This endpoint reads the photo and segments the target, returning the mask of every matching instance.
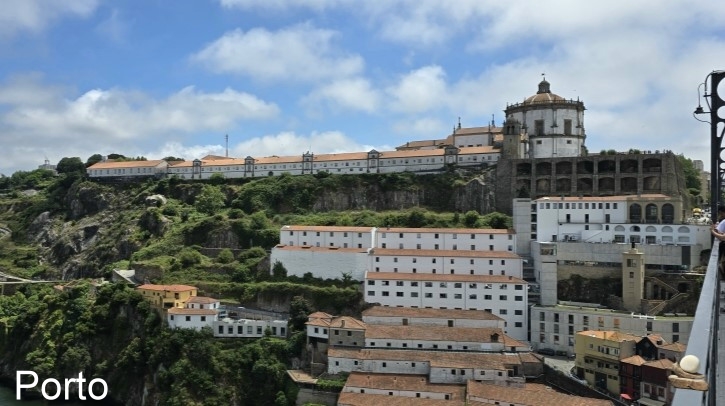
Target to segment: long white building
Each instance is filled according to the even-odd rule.
[[[528,308],[527,281],[511,276],[491,275],[421,274],[386,272],[367,272],[364,285],[365,291],[364,295],[366,303],[377,303],[383,306],[397,306],[419,308],[483,310],[503,318],[506,322],[504,333],[518,340],[527,340],[527,324]]]
[[[209,155],[201,159],[167,163],[163,161],[151,171],[130,170],[129,165],[143,165],[144,169],[148,164],[133,164],[133,162],[160,162],[154,161],[100,162],[87,168],[87,173],[92,179],[111,178],[121,178],[130,179],[147,177],[153,175],[175,176],[184,179],[208,179],[219,173],[225,178],[248,178],[277,176],[287,173],[291,175],[315,174],[323,172],[334,174],[392,173],[403,172],[428,173],[440,172],[450,166],[461,167],[476,167],[480,168],[495,164],[500,156],[499,150],[490,145],[458,148],[452,145],[445,145],[440,148],[423,150],[377,151],[330,154],[314,154],[309,152],[294,156],[282,156],[234,158]]]

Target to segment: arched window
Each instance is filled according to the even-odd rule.
[[[640,223],[642,219],[642,214],[641,212],[642,210],[640,205],[636,203],[630,205],[629,210],[629,219],[630,223]]]
[[[640,227],[638,226],[631,226],[630,228],[630,232],[640,232]]]
[[[645,221],[648,223],[657,223],[658,221],[658,209],[657,205],[650,203],[651,204],[647,204],[645,212]]]
[[[665,224],[673,224],[674,222],[674,207],[671,203],[667,203],[662,206],[662,222]]]

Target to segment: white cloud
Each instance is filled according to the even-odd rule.
[[[40,32],[46,29],[49,24],[56,20],[67,16],[85,18],[89,16],[94,12],[98,5],[98,0],[4,0],[0,12],[0,36],[13,35],[21,31]]]
[[[255,9],[255,8],[280,10],[292,8],[309,8],[318,11],[320,11],[338,6],[342,3],[350,1],[340,0],[219,0],[220,4],[225,8],[232,9]]]
[[[308,24],[301,24],[277,31],[272,31],[262,28],[256,28],[245,32],[239,29],[227,33],[192,56],[192,60],[204,65],[213,72],[246,75],[265,81],[279,80],[284,81],[316,81],[322,79],[348,77],[356,75],[363,70],[364,62],[359,55],[348,55],[334,48],[334,40],[338,33],[332,30],[318,29]]]
[[[363,145],[340,132],[334,131],[328,132],[314,132],[308,135],[300,135],[293,132],[283,132],[273,135],[267,135],[246,140],[234,146],[233,150],[236,156],[241,157],[252,156],[256,157],[277,155],[277,156],[300,155],[308,150],[314,154],[368,151],[374,147],[367,145]]]
[[[121,16],[121,12],[117,9],[112,9],[109,17],[102,21],[96,26],[96,30],[105,37],[116,43],[124,43],[129,29],[129,23]]]
[[[138,155],[139,146],[153,142],[156,137],[171,138],[206,132],[225,132],[237,127],[244,120],[268,119],[278,116],[279,110],[275,104],[265,102],[252,95],[227,88],[221,92],[213,93],[201,92],[189,86],[163,99],[154,99],[142,93],[117,89],[92,89],[74,98],[61,98],[59,92],[47,91],[44,97],[28,100],[21,89],[28,91],[43,89],[43,84],[24,78],[17,82],[7,83],[0,87],[0,102],[6,105],[6,109],[0,111],[0,139],[7,152],[6,157],[0,165],[0,172],[8,172],[21,167],[34,167],[33,162],[41,162],[44,155],[49,155],[54,162],[64,156],[77,156],[84,153],[92,154],[102,147]]]
[[[393,109],[409,113],[419,113],[434,109],[446,105],[448,96],[447,91],[446,77],[444,70],[439,66],[427,66],[411,72],[403,76],[397,84],[388,88],[387,92],[392,98],[391,103]]]
[[[381,95],[377,90],[372,88],[371,84],[368,80],[361,78],[353,78],[349,79],[342,79],[320,87],[303,99],[303,104],[310,105],[322,103],[334,110],[345,110],[362,111],[368,113],[373,113],[377,111],[381,100]]]

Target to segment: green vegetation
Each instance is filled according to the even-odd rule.
[[[282,263],[270,264],[268,251],[279,242],[280,227],[287,224],[381,227],[511,227],[511,218],[498,213],[456,212],[456,193],[470,178],[452,172],[436,175],[392,174],[279,176],[260,179],[225,179],[220,175],[206,181],[184,181],[175,177],[132,184],[97,183],[85,179],[85,168],[103,160],[99,153],[83,161],[79,158],[64,158],[58,165],[58,174],[43,169],[0,177],[0,270],[13,275],[47,280],[108,277],[112,269],[135,269],[154,283],[183,283],[197,286],[202,294],[253,307],[256,303],[289,303],[291,318],[288,339],[231,340],[213,339],[212,332],[163,329],[162,318],[136,292],[118,283],[96,287],[85,281],[60,292],[46,285],[22,287],[12,296],[0,296],[0,364],[16,369],[34,369],[43,377],[71,376],[82,370],[86,376],[106,378],[113,393],[137,396],[147,391],[151,403],[163,405],[253,405],[291,405],[296,399],[295,387],[287,382],[285,371],[290,365],[290,358],[301,355],[305,342],[304,326],[307,314],[318,309],[336,314],[359,314],[362,300],[357,281],[343,272],[336,280],[322,280],[309,273],[301,277],[288,275]],[[327,377],[317,386],[324,390],[339,391],[343,381]],[[358,199],[358,210],[330,210],[342,201]],[[168,201],[146,203],[146,197],[161,193]],[[111,154],[108,159],[143,159]]]

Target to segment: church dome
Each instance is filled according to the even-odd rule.
[[[565,99],[558,95],[551,93],[550,87],[550,83],[544,79],[540,82],[538,86],[539,88],[536,94],[529,97],[525,99],[524,104],[534,104],[561,101],[565,101]]]

